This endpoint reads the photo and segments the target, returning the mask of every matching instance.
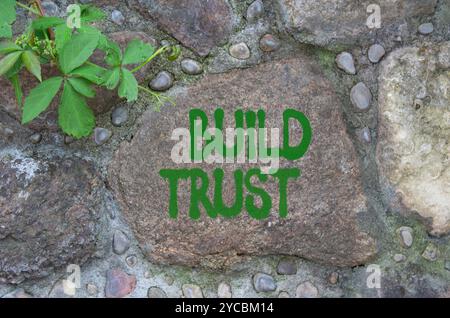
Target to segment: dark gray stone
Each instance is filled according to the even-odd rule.
[[[150,88],[156,91],[164,91],[172,87],[173,83],[173,78],[172,74],[166,71],[160,71],[156,76],[149,84]]]
[[[113,125],[119,127],[126,123],[128,119],[128,111],[127,107],[121,106],[119,106],[112,111],[111,116],[111,121]]]
[[[272,276],[262,273],[257,273],[253,278],[253,283],[254,287],[257,292],[271,292],[276,290],[277,286],[277,285]]]
[[[277,273],[281,275],[295,275],[297,272],[297,267],[296,263],[292,260],[281,260],[278,264],[277,269]]]
[[[258,19],[264,15],[264,5],[262,1],[261,0],[257,0],[252,3],[251,3],[247,9],[246,17],[247,21],[252,22],[256,21]]]
[[[203,71],[202,65],[199,62],[189,58],[188,58],[181,60],[181,68],[183,72],[189,75],[197,75],[202,73]]]
[[[0,152],[0,282],[18,283],[28,278],[39,278],[50,274],[54,269],[71,264],[82,264],[95,254],[97,238],[100,228],[101,192],[104,186],[92,164],[75,157],[70,159],[56,158],[50,160],[36,157],[32,157],[21,151],[15,149]]]
[[[113,242],[113,250],[115,254],[121,255],[125,253],[129,248],[130,246],[130,242],[126,234],[119,230],[114,231]]]
[[[109,130],[105,128],[102,128],[98,127],[94,129],[94,140],[97,145],[102,145],[108,141],[112,135],[112,132]]]

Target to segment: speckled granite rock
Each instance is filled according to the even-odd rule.
[[[219,268],[241,259],[242,256],[276,254],[296,255],[320,262],[342,266],[351,266],[364,263],[376,252],[375,240],[359,228],[357,217],[366,210],[366,202],[359,179],[360,175],[358,163],[353,146],[349,139],[340,113],[341,107],[331,86],[321,73],[320,69],[309,57],[301,56],[260,65],[250,70],[240,70],[218,75],[210,75],[178,95],[176,108],[164,108],[159,114],[148,110],[140,120],[139,129],[130,143],[124,142],[116,153],[109,169],[110,183],[123,212],[143,250],[150,260],[161,263],[170,263]],[[260,108],[266,110],[266,127],[281,127],[283,109],[288,107],[300,110],[308,116],[313,129],[313,140],[307,156],[292,163],[281,159],[280,167],[300,167],[303,176],[288,184],[288,217],[282,220],[278,215],[278,182],[269,178],[264,187],[273,197],[273,210],[267,220],[253,220],[244,210],[239,216],[229,219],[219,217],[212,219],[203,213],[198,221],[187,217],[190,190],[186,181],[181,181],[179,187],[179,219],[169,219],[168,210],[169,193],[168,183],[159,174],[160,169],[201,168],[210,174],[216,166],[205,164],[176,164],[171,161],[171,148],[176,143],[170,140],[173,128],[188,127],[188,113],[191,107],[204,109],[210,119],[216,106],[224,108],[227,123],[232,124],[231,118],[238,107],[255,110]],[[247,170],[255,164],[223,164],[225,174],[224,201],[228,204],[234,201],[234,183],[232,173],[237,168]],[[297,126],[292,133],[298,137],[301,129]],[[212,197],[211,186],[208,193]]]

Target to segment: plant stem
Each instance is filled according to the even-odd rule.
[[[31,8],[26,5],[23,4],[19,2],[16,2],[17,5],[22,8],[34,14],[41,16],[40,12]]]
[[[138,88],[149,94],[155,98],[159,104],[163,104],[165,100],[166,101],[170,102],[173,105],[175,105],[175,102],[170,98],[163,95],[161,95],[147,88],[140,85],[138,85]]]
[[[151,61],[157,56],[162,53],[170,47],[168,46],[164,46],[160,48],[153,54],[144,62],[135,68],[130,72],[134,73],[137,72],[139,70]]]

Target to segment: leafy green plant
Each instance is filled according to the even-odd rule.
[[[139,85],[134,74],[159,55],[166,53],[169,60],[176,59],[180,53],[179,47],[163,46],[157,50],[149,44],[137,39],[130,41],[123,52],[119,46],[90,23],[105,19],[105,14],[99,9],[91,5],[80,5],[80,27],[70,28],[66,20],[61,18],[44,16],[39,0],[33,1],[30,6],[14,0],[0,0],[0,76],[6,77],[14,88],[18,104],[22,111],[22,124],[26,124],[33,120],[46,110],[54,99],[59,95],[58,122],[64,133],[76,138],[81,138],[90,135],[95,125],[95,115],[86,103],[86,99],[95,97],[94,86],[101,86],[111,90],[117,90],[118,96],[130,102],[137,100],[139,90],[143,90],[156,99],[159,104],[169,100],[169,99],[145,87]],[[18,6],[34,14],[33,21],[24,33],[13,40],[11,26],[16,19],[16,10]],[[24,68],[41,82],[24,98],[18,73]],[[59,75],[46,79],[42,79],[41,68],[45,63],[59,70]],[[104,66],[94,64],[90,59],[96,50],[104,51]]]

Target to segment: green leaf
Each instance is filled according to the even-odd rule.
[[[38,86],[31,90],[30,94],[26,97],[22,117],[22,124],[25,124],[36,118],[41,113],[49,106],[54,97],[55,97],[61,86],[63,79],[62,77],[54,77],[40,83]]]
[[[121,71],[120,67],[117,67],[111,70],[108,70],[106,74],[105,75],[105,86],[110,90],[112,90],[116,88],[119,83],[120,79]]]
[[[105,81],[105,74],[107,71],[106,69],[97,65],[93,64],[86,64],[72,71],[70,74],[84,78],[98,85],[102,85]]]
[[[90,5],[82,5],[80,6],[81,10],[81,20],[86,23],[98,21],[105,19],[106,15],[102,10],[94,6]]]
[[[58,17],[49,17],[43,16],[45,17],[40,17],[34,20],[33,19],[32,26],[33,30],[44,30],[58,26],[67,23],[62,19]]]
[[[2,23],[11,24],[16,20],[16,9],[15,11],[16,1],[14,0],[1,0],[0,3],[0,20]]]
[[[60,126],[65,133],[76,138],[86,137],[90,135],[95,125],[95,117],[93,112],[86,103],[84,98],[76,92],[69,82],[65,82],[64,88],[60,106],[58,112],[58,121]]]
[[[0,38],[8,38],[8,39],[12,38],[12,28],[10,24],[4,22],[0,22]]]
[[[55,42],[56,50],[58,54],[61,53],[62,49],[65,45],[71,38],[72,36],[72,31],[66,24],[63,24],[56,26],[54,30],[55,36]]]
[[[171,47],[171,49],[169,55],[167,57],[168,60],[171,61],[175,61],[180,56],[181,52],[181,47],[178,45]]]
[[[19,108],[23,107],[22,106],[23,98],[23,92],[20,83],[18,74],[15,74],[9,78],[14,88],[15,93],[17,101]]]
[[[11,69],[22,54],[22,51],[16,51],[18,52],[13,52],[7,55],[1,60],[0,61],[0,76],[4,75],[5,74]]]
[[[79,93],[89,98],[91,98],[95,97],[95,91],[91,86],[91,82],[85,79],[81,78],[69,78],[68,80],[74,89]]]
[[[66,74],[70,73],[71,71],[85,63],[93,53],[97,46],[98,41],[99,37],[95,34],[88,34],[85,33],[81,34],[73,35],[72,39],[67,42],[62,49],[59,58],[59,62],[62,72]]]
[[[6,54],[17,51],[21,50],[21,48],[14,43],[10,41],[2,41],[4,42],[0,42],[0,55]]]
[[[27,50],[28,51],[24,51],[22,55],[22,59],[23,63],[29,72],[33,74],[40,82],[42,82],[41,71],[41,67],[40,62],[38,57],[33,51]]]
[[[120,48],[118,44],[105,37],[100,39],[99,44],[99,49],[105,52],[105,62],[110,66],[119,66],[121,63],[122,57],[122,53]]]
[[[124,56],[122,62],[123,65],[132,64],[136,64],[144,62],[148,58],[155,52],[154,47],[149,44],[143,42],[143,41],[137,39],[133,39],[128,45],[125,51]]]
[[[9,78],[10,78],[19,73],[23,66],[23,64],[22,59],[18,59],[14,65],[13,66],[13,67],[8,70],[5,74],[6,77]]]
[[[134,75],[128,70],[124,68],[122,68],[122,79],[118,92],[119,97],[124,98],[126,98],[128,102],[131,102],[137,100],[138,96],[138,83]]]

